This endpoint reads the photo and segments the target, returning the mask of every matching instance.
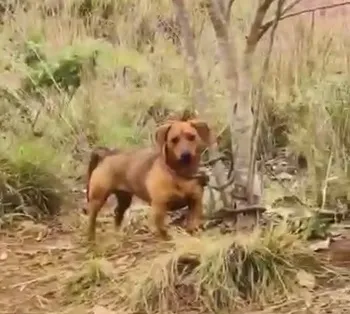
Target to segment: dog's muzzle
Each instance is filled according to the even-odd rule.
[[[181,163],[186,164],[190,164],[192,160],[192,156],[190,152],[186,151],[187,152],[183,152],[180,157],[180,159]]]

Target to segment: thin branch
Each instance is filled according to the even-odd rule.
[[[219,47],[221,52],[224,63],[226,79],[233,88],[231,95],[234,99],[236,93],[238,80],[238,74],[236,70],[235,70],[237,66],[234,51],[231,46],[232,45],[230,37],[228,31],[227,23],[222,13],[224,12],[220,9],[222,2],[208,1],[207,5],[208,13],[212,23],[218,42]]]
[[[329,183],[330,174],[333,158],[333,152],[331,152],[328,163],[327,167],[326,174],[323,184],[322,191],[322,199],[321,210],[323,210],[325,206],[326,202],[327,195],[328,181]]]
[[[257,110],[255,115],[254,128],[251,143],[251,157],[249,166],[248,181],[248,198],[251,204],[253,199],[253,188],[255,172],[255,162],[256,154],[258,139],[259,138],[262,119],[262,98],[264,85],[266,80],[270,62],[276,32],[283,10],[282,10],[285,0],[279,0],[277,6],[273,27],[270,36],[268,50],[266,54],[262,70],[262,74],[258,85],[257,102]]]
[[[346,1],[348,2],[339,3],[317,7],[311,9],[307,9],[299,11],[282,16],[280,20],[282,21],[282,20],[293,17],[298,16],[303,14],[308,13],[316,12],[322,10],[326,10],[344,6],[349,5],[350,5],[350,1]]]
[[[259,36],[261,27],[263,23],[263,21],[269,8],[274,1],[275,0],[264,0],[259,6],[258,8],[249,33],[247,37],[246,53],[252,54],[253,53],[260,38]]]
[[[204,92],[204,82],[199,68],[198,59],[194,43],[192,32],[190,30],[190,26],[188,14],[184,6],[184,0],[173,0],[174,7],[176,12],[176,16],[181,30],[185,55],[186,60],[190,70],[190,74],[194,85],[195,93],[195,98],[199,107],[200,114],[202,114],[207,110],[208,100]]]
[[[297,5],[304,0],[294,0],[294,1],[287,5],[282,11],[281,17],[282,16],[286,14],[290,11]]]
[[[231,22],[230,21],[231,12],[232,6],[235,1],[236,0],[229,0],[227,6],[225,14],[225,18],[227,23]]]
[[[330,5],[326,5],[308,9],[306,9],[292,13],[286,14],[286,12],[283,12],[282,17],[281,15],[280,21],[305,14],[308,13],[314,13],[318,11],[331,9],[338,8],[344,6],[350,5],[350,1],[346,1],[346,2],[332,4]],[[274,21],[270,20],[263,25],[262,26],[260,30],[259,39],[266,33],[269,28],[273,25]],[[296,3],[294,6],[287,10],[288,7],[284,10],[289,11],[299,2],[295,1]]]

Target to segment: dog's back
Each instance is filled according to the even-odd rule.
[[[131,192],[138,197],[146,202],[150,201],[146,186],[145,184],[148,173],[159,156],[159,153],[152,148],[142,148],[144,149],[139,149],[124,151],[108,157],[109,160],[106,160],[106,163],[113,167],[112,171],[114,175],[114,186],[127,191]]]
[[[146,186],[145,187],[146,176],[159,156],[159,153],[153,148],[146,148],[140,149],[112,151],[104,148],[99,148],[91,157],[88,172],[88,187],[93,180],[94,184],[100,184],[104,186],[113,186],[113,192],[120,190],[132,193],[139,198],[147,202],[150,201]],[[91,189],[87,188],[88,195]]]

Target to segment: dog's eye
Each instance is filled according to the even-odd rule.
[[[192,142],[193,141],[195,140],[195,135],[191,134],[188,134],[187,137],[188,140]]]
[[[175,137],[171,139],[171,141],[175,146],[179,141],[179,137]]]

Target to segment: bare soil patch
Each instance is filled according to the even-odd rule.
[[[107,309],[115,313],[129,313],[128,309],[123,306],[126,295],[125,282],[125,276],[131,273],[138,266],[157,257],[161,253],[174,249],[173,244],[159,241],[146,231],[141,229],[132,231],[132,226],[126,226],[125,231],[118,235],[114,230],[111,211],[105,210],[99,218],[98,239],[98,248],[93,254],[85,242],[86,216],[81,215],[77,210],[69,210],[55,221],[45,224],[37,224],[25,222],[15,226],[8,230],[2,230],[0,236],[0,262],[1,266],[0,281],[0,313],[38,313],[108,313]],[[276,304],[263,310],[250,313],[338,313],[347,313],[350,305],[349,293],[350,288],[342,286],[320,291],[303,290],[300,297],[295,296],[282,304]],[[200,309],[193,308],[191,313],[201,313]]]

